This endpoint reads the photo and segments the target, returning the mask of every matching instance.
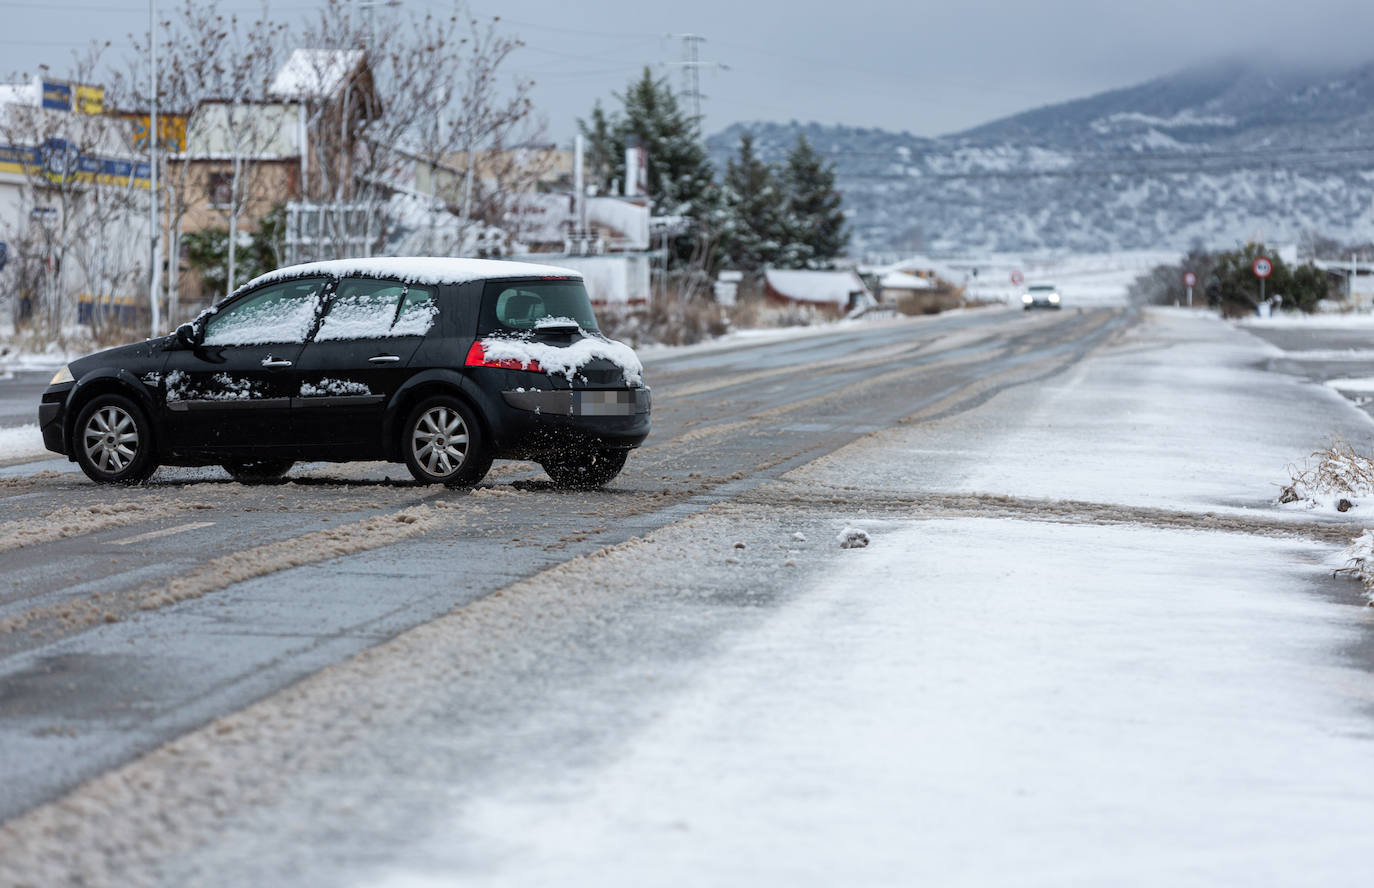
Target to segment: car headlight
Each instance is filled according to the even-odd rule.
[[[54,385],[75,381],[69,366],[64,366],[52,379],[49,384]]]
[[[1053,293],[1049,295],[1048,300],[1052,303],[1057,303],[1060,301],[1060,297],[1058,293]]]
[[[1033,301],[1033,297],[1029,293],[1023,294],[1022,299],[1023,303],[1029,304]]]

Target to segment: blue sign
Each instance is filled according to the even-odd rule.
[[[3,270],[7,261],[7,243],[0,240],[0,270]]]
[[[57,82],[42,81],[42,107],[55,110],[70,111],[72,104],[72,89],[69,84]]]

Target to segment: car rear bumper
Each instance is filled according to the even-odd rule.
[[[650,433],[651,396],[647,388],[604,390],[505,390],[499,403],[493,405],[489,417],[497,453],[514,457],[527,457],[577,446],[595,446],[620,449],[636,448]]]

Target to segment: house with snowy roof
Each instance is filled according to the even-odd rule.
[[[765,299],[772,305],[809,308],[828,315],[839,316],[857,307],[873,303],[875,298],[860,276],[853,269],[835,270],[797,270],[768,268],[763,272],[763,291]]]

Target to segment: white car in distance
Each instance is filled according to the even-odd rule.
[[[1024,309],[1028,311],[1035,308],[1056,309],[1061,308],[1061,296],[1057,288],[1051,284],[1036,284],[1028,287],[1022,298]]]

